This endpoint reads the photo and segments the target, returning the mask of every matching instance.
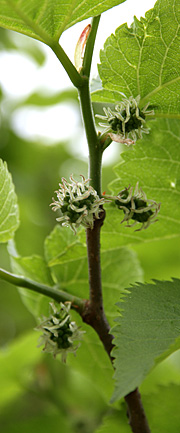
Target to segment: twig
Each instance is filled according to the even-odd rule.
[[[142,403],[140,393],[137,387],[134,391],[125,396],[125,400],[127,404],[128,408],[128,411],[129,423],[131,427],[133,433],[150,433],[150,429],[148,423]]]
[[[105,314],[103,304],[103,300],[101,280],[100,251],[100,232],[105,216],[104,210],[99,220],[95,220],[93,229],[87,229],[87,233],[86,237],[87,241],[88,263],[89,269],[89,277],[90,297],[89,301],[86,301],[85,308],[82,314],[83,321],[85,322],[94,328],[103,344],[106,351],[107,352],[112,363],[114,359],[111,354],[113,346],[113,337],[110,333],[110,327]],[[124,397],[128,407],[128,413],[129,423],[133,433],[150,433],[150,429],[148,423],[142,403],[140,394],[138,389],[137,389]]]
[[[87,243],[88,264],[89,272],[89,278],[90,296],[89,301],[86,302],[85,308],[82,315],[83,321],[90,325],[94,328],[102,342],[112,362],[113,358],[111,355],[111,351],[113,347],[113,336],[109,333],[110,327],[105,314],[103,305],[103,301],[101,279],[100,251],[100,232],[105,216],[105,211],[103,210],[101,214],[100,219],[95,219],[93,229],[87,229],[86,235]]]
[[[0,268],[0,278],[4,280],[17,287],[27,288],[28,289],[51,298],[58,302],[64,302],[68,301],[72,303],[72,308],[78,312],[80,314],[81,314],[84,308],[85,302],[83,299],[79,298],[61,290],[60,291],[58,286],[49,286],[32,280],[23,276],[16,275],[4,270]]]

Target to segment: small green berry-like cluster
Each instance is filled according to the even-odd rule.
[[[59,352],[62,356],[62,359],[65,363],[68,352],[73,352],[74,354],[79,346],[79,343],[75,345],[75,341],[80,340],[82,337],[83,331],[80,331],[75,322],[71,321],[69,312],[71,307],[71,303],[69,302],[64,303],[66,304],[60,303],[60,309],[57,308],[54,303],[50,303],[51,313],[49,317],[44,317],[43,320],[35,330],[42,330],[44,334],[40,335],[39,346],[44,345],[43,351],[53,354],[55,358]]]
[[[90,195],[86,198],[82,199],[78,199],[78,197],[77,193],[74,193],[74,199],[76,200],[72,209],[72,199],[69,193],[66,193],[65,197],[64,198],[63,204],[60,209],[63,215],[68,217],[71,222],[72,223],[76,223],[78,220],[80,216],[81,210],[82,212],[86,208],[87,211],[90,211],[93,204],[95,200],[95,196],[94,195]],[[88,191],[88,187],[87,190],[85,191]],[[76,209],[73,208],[75,207]]]
[[[124,99],[117,105],[113,111],[110,107],[105,107],[103,108],[105,116],[98,115],[96,116],[106,122],[101,124],[99,125],[106,128],[103,134],[107,132],[111,139],[118,142],[127,144],[133,144],[138,138],[142,138],[142,134],[143,132],[147,134],[150,131],[145,127],[146,117],[154,115],[154,110],[147,111],[149,103],[143,108],[139,108],[140,100],[139,94],[136,98],[131,97],[128,99]]]
[[[129,197],[129,201],[125,204],[126,210],[124,208],[124,213],[126,213],[129,209],[129,213],[131,213],[131,219],[141,223],[147,222],[149,218],[153,215],[153,213],[152,209],[148,207],[148,205],[147,200],[144,200],[135,196],[133,197],[133,201],[134,209],[132,209],[132,196],[130,199],[129,195],[128,188],[124,190],[123,189],[123,193],[119,193],[118,198],[115,202],[116,206],[121,209],[124,207],[124,199],[125,201]],[[140,210],[143,213],[139,213]]]
[[[143,122],[145,119],[145,115],[142,110],[139,109],[139,113],[138,117],[137,117],[135,108],[130,107],[129,111],[130,115],[129,120],[126,121],[125,128],[125,133],[128,134],[134,130],[139,130],[137,129],[142,128]],[[118,134],[120,134],[118,133],[124,134],[124,123],[127,117],[127,114],[125,109],[121,111],[121,116],[122,116],[124,120],[123,121],[119,118],[118,117],[116,113],[114,113],[114,117],[113,119],[109,119],[108,122],[110,124],[112,131]]]
[[[119,192],[117,196],[111,198],[115,203],[116,206],[123,211],[125,215],[122,221],[122,223],[126,221],[128,227],[132,227],[138,223],[142,223],[141,229],[135,230],[137,231],[148,228],[151,223],[157,221],[156,217],[160,209],[160,203],[157,203],[153,200],[147,199],[146,194],[139,188],[137,183],[133,194],[133,187],[128,187]],[[130,219],[134,221],[134,224],[129,224]]]
[[[60,327],[59,328],[56,335],[49,330],[49,329],[44,327],[44,328],[49,334],[50,339],[56,343],[59,350],[60,349],[66,349],[72,346],[72,342],[70,342],[69,337],[71,337],[73,333],[70,327],[70,320],[68,317],[68,319],[64,325]],[[52,327],[54,325],[53,322],[52,318],[50,321],[52,323]]]
[[[62,178],[62,184],[59,184],[59,189],[57,192],[56,190],[57,198],[55,201],[53,197],[52,209],[55,211],[60,210],[62,216],[56,219],[64,226],[69,226],[76,234],[76,230],[81,224],[87,228],[93,229],[94,219],[98,219],[100,214],[102,211],[102,205],[107,201],[103,198],[100,198],[97,193],[92,186],[87,185],[91,179],[87,179],[81,174],[82,181],[80,182],[73,179],[72,174],[70,177],[71,183],[67,182],[66,178]]]

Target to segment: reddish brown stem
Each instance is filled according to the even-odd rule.
[[[133,433],[150,433],[150,429],[147,420],[142,403],[140,393],[137,387],[135,390],[130,393],[126,396],[125,395],[125,400],[127,404],[128,408],[128,413],[129,423],[131,427]]]
[[[101,214],[100,219],[94,221],[94,225],[93,229],[87,229],[86,233],[89,274],[89,278],[90,296],[89,300],[85,302],[85,306],[81,315],[84,322],[92,326],[99,336],[112,363],[114,358],[110,355],[113,347],[113,336],[109,333],[110,327],[105,314],[103,304],[103,300],[101,280],[100,248],[100,232],[105,216],[104,210]],[[128,413],[129,423],[133,433],[150,433],[150,431],[138,389],[137,389],[124,397],[128,407]]]
[[[86,233],[87,239],[88,269],[89,267],[89,279],[90,295],[89,299],[86,303],[86,305],[82,315],[83,321],[93,327],[99,336],[104,346],[104,347],[111,359],[113,359],[110,354],[113,347],[113,343],[112,342],[113,338],[109,331],[110,331],[110,327],[104,312],[102,291],[101,278],[100,250],[100,231],[103,224],[104,219],[106,211],[102,210],[100,219],[95,219],[93,229],[88,228]]]

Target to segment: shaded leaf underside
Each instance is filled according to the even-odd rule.
[[[104,89],[94,93],[93,100],[96,101],[116,103],[122,99],[121,91],[127,97],[141,95],[141,107],[150,101],[151,105],[155,106],[157,115],[162,115],[180,117],[180,53],[179,49],[180,41],[180,7],[179,0],[158,0],[153,9],[147,12],[144,18],[139,21],[135,18],[133,23],[129,29],[126,23],[122,25],[116,30],[115,35],[111,35],[106,41],[100,57],[99,73]]]
[[[55,283],[60,282],[63,289],[68,291],[83,298],[88,298],[89,287],[88,280],[88,271],[86,247],[82,244],[74,239],[74,234],[68,230],[57,225],[50,235],[46,240],[45,245],[45,254],[47,262],[49,266]],[[136,281],[142,281],[142,271],[136,256],[134,252],[125,248],[121,248],[113,250],[113,243],[111,246],[111,251],[108,250],[103,252],[101,258],[102,278],[102,282],[104,290],[104,303],[107,316],[111,322],[115,316],[116,310],[114,305],[129,284]]]
[[[52,284],[49,271],[54,282],[59,284],[61,289],[84,298],[88,297],[88,269],[85,245],[81,244],[70,230],[57,225],[45,241],[45,251],[46,265],[43,258],[36,256],[23,258],[19,257],[12,258],[13,267],[15,272],[22,274],[27,277],[46,284]],[[131,283],[142,280],[142,271],[135,253],[125,248],[119,248],[118,250],[102,253],[102,277],[104,289],[104,303],[107,316],[112,325],[116,314],[116,309],[115,302],[118,301],[124,292],[126,287]],[[102,393],[107,402],[108,402],[112,393],[113,382],[112,381],[112,366],[108,357],[95,331],[88,326],[82,325],[86,332],[76,357],[70,355],[68,362],[72,367],[84,374],[95,383],[98,391]],[[41,314],[48,315],[48,309],[49,299],[39,294],[20,289],[24,301],[29,310],[38,318]],[[74,313],[76,322],[82,327],[81,319]]]
[[[121,3],[125,0],[76,0],[38,0],[40,1],[32,0],[28,1],[24,0],[1,0],[0,9],[0,26],[11,29],[42,41],[48,44],[58,41],[63,31],[67,29],[76,23],[91,17],[96,16],[109,9]]]
[[[109,185],[113,195],[118,194],[121,190],[130,185],[134,187],[138,181],[140,186],[145,192],[148,198],[162,204],[158,217],[159,221],[152,225],[146,231],[134,232],[142,226],[137,224],[134,228],[128,228],[120,224],[123,218],[123,212],[116,209],[112,206],[107,206],[107,216],[103,229],[102,248],[106,249],[109,244],[109,235],[114,246],[130,244],[179,236],[180,230],[180,167],[179,163],[180,147],[180,128],[179,124],[180,112],[180,6],[179,0],[158,0],[153,9],[149,10],[140,21],[135,18],[129,29],[125,23],[116,30],[115,35],[111,35],[106,41],[100,57],[99,73],[102,81],[103,89],[92,93],[93,101],[111,106],[123,99],[123,95],[135,97],[140,94],[141,98],[140,103],[142,107],[149,102],[154,109],[156,120],[149,121],[150,133],[146,135],[127,151],[123,153],[121,161],[115,168],[117,179]]]
[[[148,199],[152,199],[161,204],[161,208],[158,217],[158,221],[153,224],[146,230],[135,232],[135,230],[141,228],[141,223],[131,228],[125,227],[125,223],[121,224],[124,215],[123,211],[111,206],[107,206],[107,217],[103,227],[102,246],[105,250],[109,244],[109,237],[111,232],[111,243],[115,246],[137,243],[176,237],[180,235],[180,162],[179,158],[180,150],[180,125],[178,120],[172,119],[157,119],[150,122],[151,128],[149,135],[137,142],[135,146],[123,153],[123,159],[115,168],[117,179],[112,182],[109,186],[114,196],[120,191],[130,185],[134,187],[138,181],[140,186],[145,192]]]

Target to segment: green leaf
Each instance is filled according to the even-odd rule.
[[[14,188],[11,175],[8,171],[7,164],[0,159],[0,242],[6,242],[13,237],[14,233],[17,229],[19,225],[19,212],[17,203],[17,199]]]
[[[121,3],[126,0],[105,0],[103,3],[98,0],[88,0],[85,2],[82,0],[68,0],[64,1],[38,0],[40,1],[32,0],[27,1],[25,0],[1,0],[0,26],[19,32],[40,40],[48,44],[56,41],[57,42],[64,31],[76,23],[84,20],[88,18],[96,16],[109,9]]]
[[[178,338],[180,334],[180,280],[175,280],[171,281],[155,281],[155,284],[139,284],[134,286],[130,291],[130,295],[124,298],[124,303],[118,303],[117,306],[122,310],[123,308],[122,316],[116,319],[117,325],[111,330],[115,338],[115,342],[116,346],[112,353],[115,358],[115,369],[116,367],[115,377],[116,385],[112,400],[115,401],[128,394],[141,384],[143,380],[151,369],[165,356],[180,348],[180,339]],[[174,350],[174,345],[175,341],[179,343]]]
[[[132,431],[129,425],[128,426],[126,411],[112,409],[110,413],[103,418],[103,421],[99,428],[94,432],[97,433],[108,433],[111,431],[114,433],[131,433]]]
[[[69,101],[75,103],[73,102],[78,102],[78,97],[77,90],[73,88],[69,88],[57,93],[51,95],[47,94],[48,95],[41,93],[34,93],[27,97],[25,100],[19,101],[14,106],[13,108],[17,108],[27,106],[37,106],[41,107],[54,105]]]
[[[111,232],[111,241],[114,246],[118,246],[122,245],[176,237],[180,235],[180,167],[179,162],[180,142],[179,138],[180,134],[180,126],[178,121],[174,119],[159,119],[152,122],[150,133],[145,139],[138,141],[136,145],[123,154],[123,160],[115,167],[115,171],[118,178],[109,185],[114,195],[129,185],[135,187],[138,180],[140,186],[145,192],[148,199],[152,199],[161,204],[161,208],[158,217],[158,221],[148,227],[148,229],[137,232],[134,230],[141,228],[141,223],[132,228],[126,227],[126,223],[120,224],[124,216],[123,211],[119,210],[113,206],[107,206],[107,216],[103,228],[102,247],[105,248],[109,243],[109,237]]]
[[[85,245],[81,243],[71,230],[57,225],[46,239],[45,244],[45,256],[53,278],[54,282],[60,284],[61,289],[84,298],[88,298],[88,293],[89,289],[88,282],[88,277],[87,254]],[[67,363],[74,369],[80,372],[83,374],[96,385],[97,391],[102,395],[106,402],[108,402],[112,393],[112,366],[106,353],[97,335],[94,330],[82,323],[81,319],[74,313],[74,319],[86,332],[83,337],[80,347],[77,352],[77,356],[71,355],[68,356]]]
[[[87,256],[86,246],[80,242],[76,236],[68,229],[57,225],[52,232],[47,238],[45,242],[45,256],[53,278],[55,283],[60,283],[61,289],[83,298],[89,298],[89,292]],[[115,316],[116,312],[115,303],[119,300],[119,296],[124,292],[125,287],[134,282],[142,281],[142,271],[136,255],[134,252],[126,248],[119,248],[113,249],[111,244],[110,250],[102,251],[101,258],[102,283],[104,292],[104,305],[107,316],[111,322]]]
[[[41,257],[37,256],[21,258],[14,255],[12,259],[14,272],[23,275],[36,281],[46,284],[52,284],[51,275],[55,283],[60,284],[61,289],[85,298],[88,297],[88,273],[86,251],[85,245],[79,241],[77,236],[68,229],[57,225],[45,241],[45,256],[47,261],[47,265]],[[135,253],[125,248],[121,248],[109,252],[107,251],[102,253],[102,276],[105,298],[105,308],[108,318],[112,323],[116,313],[116,308],[113,304],[118,301],[126,286],[131,283],[142,279],[142,272]],[[68,357],[68,363],[76,370],[82,373],[95,383],[98,391],[107,403],[112,393],[112,366],[109,359],[99,339],[94,330],[83,324],[83,328],[86,332],[75,359],[73,355]],[[49,299],[43,296],[20,289],[23,294],[23,299],[30,311],[37,317],[41,314],[46,315],[49,303]],[[76,313],[72,313],[76,321],[82,328],[82,322],[80,318]],[[119,269],[121,269],[121,273],[119,276]]]
[[[85,258],[87,254],[85,244],[81,243],[78,238],[69,228],[65,228],[60,226],[61,225],[56,225],[54,229],[46,239],[45,242],[45,256],[49,267],[54,267],[55,265],[62,264],[67,262],[71,262]],[[56,273],[55,271],[54,276],[55,283],[59,281],[56,277]]]
[[[60,413],[59,414],[55,413],[51,411],[52,412],[48,413],[39,414],[33,417],[33,419],[31,415],[28,419],[19,419],[15,421],[17,422],[10,422],[8,427],[4,431],[4,433],[30,433],[33,431],[38,431],[38,433],[52,433],[52,431],[56,431],[57,430],[57,426],[61,426],[62,431],[66,432],[67,433],[73,433],[73,429],[69,426],[69,422],[68,417],[65,418],[64,414]]]
[[[152,393],[157,393],[158,391],[159,385],[167,386],[172,384],[179,385],[180,385],[180,350],[175,351],[177,352],[172,353],[169,357],[165,359],[160,363],[155,366],[150,372],[143,382],[140,387],[140,390],[141,394],[146,395]]]
[[[158,387],[156,394],[154,394],[143,397],[143,404],[145,408],[146,414],[150,427],[152,433],[177,433],[179,430],[179,386],[170,385],[167,387]],[[114,433],[131,433],[131,429],[128,423],[125,406],[124,411],[112,409],[103,419],[103,423],[94,433],[108,433],[112,431]]]
[[[108,404],[113,391],[113,382],[112,378],[113,374],[113,368],[108,356],[98,336],[94,330],[90,327],[82,323],[76,315],[73,316],[76,321],[85,332],[80,346],[77,351],[76,356],[69,354],[67,360],[67,364],[76,371],[77,371],[93,383],[93,386],[95,386],[96,390],[102,397],[104,401]]]
[[[11,262],[13,270],[16,274],[25,276],[25,277],[29,278],[34,281],[48,285],[52,285],[52,281],[50,273],[45,262],[44,258],[35,255],[30,257],[11,257]],[[49,310],[49,305],[50,299],[41,294],[23,288],[19,288],[20,293],[23,301],[25,305],[28,309],[37,319],[43,314],[45,315]]]
[[[86,246],[78,240],[78,236],[76,236],[68,229],[57,225],[45,241],[45,256],[55,283],[59,283],[62,289],[82,298],[89,298],[88,270],[86,252]],[[134,281],[142,281],[142,272],[135,253],[125,248],[120,248],[112,251],[104,251],[101,256],[102,272],[102,281],[104,293],[104,306],[108,319],[112,324],[116,314],[116,310],[114,304],[124,292],[124,288]],[[103,396],[107,403],[112,393],[112,367],[108,357],[99,339],[94,330],[83,324],[76,313],[74,318],[86,332],[80,347],[77,352],[77,356],[69,356],[67,362],[75,369],[81,372],[95,383],[97,389]]]
[[[102,281],[104,297],[104,305],[107,316],[110,324],[113,324],[113,320],[116,313],[114,304],[118,301],[119,297],[123,295],[126,291],[126,287],[127,287],[134,282],[141,281],[143,280],[143,272],[140,266],[140,264],[136,255],[133,251],[126,248],[121,248],[110,251],[102,252],[101,257],[101,263]]]
[[[62,413],[54,413],[51,408],[51,411],[48,410],[47,413],[39,414],[33,417],[33,419],[30,415],[28,419],[19,419],[15,421],[17,422],[10,422],[8,427],[4,431],[4,433],[25,433],[23,432],[29,433],[33,432],[38,431],[38,433],[52,433],[52,431],[56,431],[57,430],[57,426],[61,426],[62,431],[66,432],[67,433],[73,433],[73,431],[69,424],[69,421],[67,416],[65,419],[65,415]]]
[[[99,101],[99,94],[101,99],[107,102],[116,102],[122,99],[121,91],[128,97],[131,95],[136,96],[141,94],[141,107],[148,102],[156,107],[156,111],[168,116],[172,113],[179,118],[180,108],[180,98],[176,95],[180,93],[180,54],[179,50],[180,38],[179,26],[180,16],[179,0],[158,0],[153,9],[147,12],[144,19],[143,17],[139,22],[136,17],[130,28],[125,23],[116,30],[115,35],[111,35],[106,41],[100,56],[99,74],[105,91],[99,91],[94,99]]]
[[[89,297],[89,284],[86,246],[78,240],[78,236],[75,236],[73,232],[66,228],[57,225],[45,241],[45,258],[36,255],[28,257],[22,257],[16,256],[11,247],[9,250],[13,270],[16,274],[24,276],[38,282],[48,285],[59,284],[61,289],[84,299]],[[107,316],[112,325],[116,314],[115,302],[117,302],[127,286],[138,281],[142,281],[143,275],[136,253],[126,248],[120,248],[109,251],[103,251],[101,256],[102,272],[102,279],[104,294],[104,304]],[[32,314],[37,318],[42,314],[46,315],[48,313],[49,299],[43,295],[25,289],[19,288],[23,301]]]
[[[179,429],[180,424],[179,419],[179,411],[178,407],[179,395],[179,387],[174,385],[170,385],[167,387],[159,387],[157,394],[147,396],[144,400],[144,403],[146,410],[147,417],[150,421],[150,425],[152,433],[176,433]]]
[[[1,409],[4,407],[24,392],[27,388],[27,386],[31,378],[31,375],[29,375],[29,370],[39,361],[42,356],[41,351],[37,349],[38,333],[33,332],[26,335],[13,342],[11,346],[7,350],[2,349],[0,352],[0,366],[1,382],[0,405]]]
[[[14,51],[19,53],[23,53],[24,55],[28,56],[32,59],[40,66],[41,66],[45,63],[46,57],[45,53],[42,49],[42,46],[35,41],[27,37],[22,37],[22,35],[9,31],[0,27],[0,49],[10,51],[8,50]]]

